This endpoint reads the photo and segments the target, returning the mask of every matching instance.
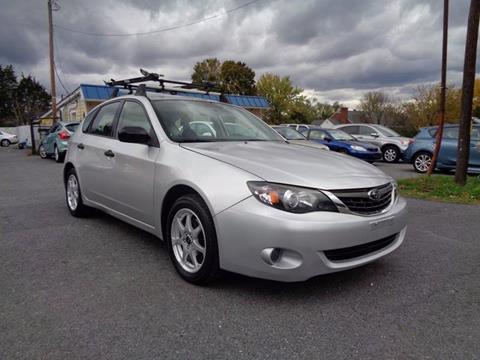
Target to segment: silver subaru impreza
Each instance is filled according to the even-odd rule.
[[[372,165],[345,155],[288,143],[266,124],[243,108],[219,102],[170,95],[155,94],[146,96],[127,95],[109,100],[91,111],[70,141],[64,168],[67,207],[73,216],[87,215],[91,208],[97,208],[148,232],[155,234],[166,242],[171,259],[178,273],[187,281],[198,284],[214,280],[222,269],[250,276],[281,281],[302,281],[317,275],[348,269],[374,261],[398,248],[404,239],[406,230],[406,201],[399,196],[395,181]]]

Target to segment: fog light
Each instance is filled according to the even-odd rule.
[[[272,263],[273,263],[277,262],[280,258],[282,250],[278,248],[274,248],[271,252],[270,255],[270,259]]]

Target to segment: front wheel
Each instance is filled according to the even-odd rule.
[[[220,272],[219,265],[217,239],[214,225],[212,217],[206,205],[198,195],[188,194],[177,199],[169,212],[167,223],[166,240],[169,250],[170,257],[177,271],[184,280],[199,285],[208,283],[217,278]]]
[[[0,143],[1,146],[4,147],[8,147],[10,145],[10,141],[7,139],[3,139]]]
[[[46,159],[47,158],[47,154],[44,146],[43,143],[41,146],[40,144],[39,151],[39,155],[42,159]]]
[[[432,162],[432,156],[430,153],[426,152],[421,152],[416,154],[413,158],[413,166],[415,171],[421,173],[426,173],[428,170]]]
[[[400,153],[398,148],[394,146],[386,146],[383,150],[383,160],[388,163],[393,163],[398,162],[398,161],[400,157]]]

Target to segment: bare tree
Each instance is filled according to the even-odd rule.
[[[372,123],[380,124],[384,121],[385,109],[389,102],[389,98],[387,94],[379,91],[372,91],[366,93],[361,101],[360,107],[362,111],[364,111],[366,118]]]
[[[461,107],[461,117],[459,131],[457,162],[455,178],[456,183],[460,185],[465,185],[466,181],[470,146],[470,132],[472,117],[472,103],[473,99],[475,75],[477,46],[479,26],[480,6],[480,0],[471,0],[468,20],[466,42],[463,79]]]

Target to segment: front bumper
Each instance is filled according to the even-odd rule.
[[[406,201],[399,197],[389,211],[377,216],[365,216],[328,212],[315,212],[304,214],[294,214],[272,208],[261,203],[252,196],[214,216],[217,229],[220,263],[222,269],[254,277],[289,282],[306,280],[314,276],[348,269],[368,263],[386,255],[400,246],[404,239],[406,231]],[[387,246],[361,256],[335,261],[326,256],[325,251],[353,247],[389,237],[393,239]],[[282,250],[284,257],[272,264],[265,260],[265,253],[274,248]]]

